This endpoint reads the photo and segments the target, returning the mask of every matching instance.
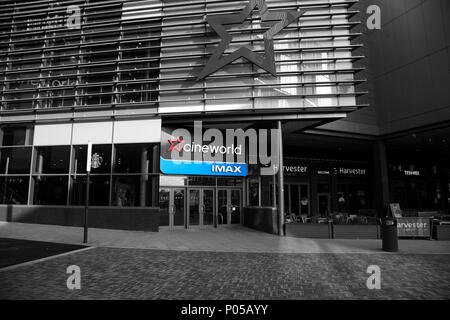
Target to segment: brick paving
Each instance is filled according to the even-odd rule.
[[[87,251],[77,252],[28,265],[20,266],[13,269],[0,271],[0,299],[450,299],[450,255],[438,254],[318,253],[272,253],[185,251],[97,247]],[[78,265],[81,269],[81,290],[68,290],[66,286],[66,267],[73,264]],[[382,290],[368,290],[366,286],[367,275],[366,270],[369,265],[377,265],[381,268]]]
[[[257,252],[280,253],[381,253],[381,240],[329,239],[302,239],[286,237],[281,237],[257,231],[240,226],[217,228],[208,228],[178,229],[172,230],[161,228],[160,232],[143,232],[99,229],[89,228],[89,244],[98,247],[105,247],[171,250],[212,251],[231,252]],[[0,222],[0,237],[72,244],[81,244],[83,237],[83,228],[46,225],[29,224]],[[399,248],[402,253],[410,253],[445,254],[450,253],[450,241],[408,240],[399,240]]]

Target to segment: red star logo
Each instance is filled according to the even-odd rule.
[[[179,136],[175,139],[169,139],[170,146],[169,147],[168,152],[172,151],[174,149],[178,151],[179,152],[181,152],[181,147],[184,143],[184,142]]]

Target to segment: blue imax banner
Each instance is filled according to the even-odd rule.
[[[168,160],[161,157],[160,160],[160,168],[161,172],[165,174],[188,175],[197,175],[220,176],[236,176],[245,177],[247,173],[247,165],[240,163],[226,163],[206,162],[178,160]]]

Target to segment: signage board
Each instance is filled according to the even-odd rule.
[[[284,174],[287,176],[297,176],[304,175],[308,173],[308,168],[307,166],[299,165],[286,165],[282,168],[284,168]]]
[[[227,176],[247,176],[248,169],[248,165],[245,161],[245,142],[233,141],[234,142],[227,141],[220,135],[222,134],[218,129],[212,132],[216,135],[212,137],[199,126],[193,129],[176,129],[168,127],[162,127],[161,138],[160,171],[165,174],[184,175]]]
[[[397,225],[398,237],[423,237],[427,238],[431,236],[431,218],[406,217],[404,218],[397,218]]]
[[[334,170],[335,174],[343,176],[367,176],[367,170],[366,168],[362,168],[344,167],[337,167],[339,168],[334,168]]]
[[[241,176],[243,177],[247,175],[247,165],[243,163],[224,163],[218,162],[196,161],[172,160],[167,160],[161,157],[160,162],[160,170],[165,174],[188,175],[196,175],[219,176]]]
[[[402,211],[399,203],[392,203],[388,206],[390,206],[391,215],[396,218],[402,218]]]

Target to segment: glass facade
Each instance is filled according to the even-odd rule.
[[[239,223],[243,204],[254,206],[271,206],[275,200],[263,195],[270,187],[271,179],[256,177],[240,179],[201,177],[168,177],[159,175],[159,140],[141,140],[131,129],[122,134],[126,142],[114,138],[119,127],[110,125],[110,121],[156,117],[166,120],[188,113],[202,116],[231,115],[245,111],[258,117],[269,112],[278,115],[325,112],[343,114],[358,109],[355,74],[360,70],[353,63],[362,58],[353,51],[362,46],[351,41],[360,34],[352,28],[359,23],[351,20],[358,12],[350,7],[357,1],[309,0],[265,0],[270,12],[281,12],[291,10],[305,12],[304,16],[286,27],[274,37],[274,60],[277,74],[276,78],[245,59],[238,59],[203,80],[197,78],[221,40],[206,20],[209,15],[237,15],[250,1],[207,0],[203,1],[162,0],[83,0],[33,1],[3,1],[0,18],[0,119],[11,124],[0,127],[0,204],[20,204],[41,206],[83,206],[86,198],[86,164],[87,148],[83,138],[95,136],[100,142],[93,145],[93,165],[90,178],[90,205],[101,207],[159,207],[168,209],[162,225],[209,225],[218,221],[224,224]],[[224,56],[244,46],[261,55],[265,54],[263,35],[271,28],[273,22],[263,21],[258,10],[254,10],[241,25],[226,26],[232,40]],[[289,209],[303,214],[312,210],[311,190],[305,185],[287,184]],[[101,126],[85,133],[85,123]],[[33,135],[34,125],[42,130],[41,134]],[[53,126],[58,127],[60,135],[53,134]],[[181,211],[190,213],[180,218]]]
[[[335,224],[359,224],[376,223],[377,211],[373,208],[372,177],[369,162],[343,161],[289,157],[284,159],[284,201],[286,221],[293,222],[316,223],[325,218],[333,219]],[[278,183],[274,177],[268,176],[257,177],[253,176],[247,178],[247,205],[251,207],[277,207],[278,195],[278,187],[275,191],[276,200],[274,200],[274,183]],[[351,215],[355,219],[348,219]]]
[[[60,205],[81,206],[85,204],[86,180],[86,167],[87,145],[40,146],[24,145],[31,142],[23,132],[29,131],[28,135],[32,135],[32,128],[25,128],[8,126],[0,128],[3,144],[0,148],[0,204]],[[157,144],[139,144],[94,144],[92,151],[92,162],[90,185],[90,206],[140,207],[154,207],[158,206],[157,200],[159,171],[158,163],[159,155],[159,148]]]
[[[172,0],[167,8],[163,8],[162,31],[160,108],[165,112],[201,111],[205,112],[229,110],[254,110],[333,107],[356,106],[355,84],[353,62],[359,58],[351,55],[354,48],[350,41],[356,36],[351,30],[352,24],[350,20],[354,13],[348,9],[350,2],[321,1],[292,1],[266,0],[269,9],[274,11],[295,10],[305,11],[304,16],[284,29],[274,37],[274,43],[277,78],[273,76],[242,58],[223,68],[202,81],[197,81],[196,77],[204,67],[221,40],[205,24],[206,13],[222,14],[237,13],[247,5],[249,1],[214,1],[191,4],[187,7],[184,0]],[[231,26],[227,31],[233,38],[224,55],[231,53],[244,46],[259,54],[264,54],[263,34],[269,29],[271,23],[262,22],[258,12],[254,11],[241,26]]]
[[[147,113],[172,114],[183,112],[215,112],[229,110],[254,110],[356,107],[355,73],[359,71],[352,64],[363,57],[353,55],[353,50],[360,46],[350,41],[358,35],[351,30],[354,24],[350,19],[357,13],[350,8],[355,1],[293,1],[265,0],[270,11],[298,10],[306,14],[279,33],[274,38],[275,59],[278,76],[274,77],[243,59],[238,60],[202,81],[195,80],[221,40],[206,22],[206,17],[211,14],[236,14],[247,5],[249,1],[213,1],[187,2],[183,0],[158,1],[154,0],[120,1],[88,0],[61,1],[3,1],[0,28],[0,112],[51,109],[67,110],[92,108],[119,109],[147,107]],[[263,35],[272,24],[262,21],[256,9],[241,26],[230,26],[229,32],[233,38],[224,55],[245,46],[260,54],[264,54]]]
[[[160,1],[151,0],[139,1],[125,1],[79,0],[77,1],[29,1],[25,2],[3,1],[0,31],[0,50],[1,96],[2,110],[64,108],[105,106],[109,108],[113,105],[124,106],[132,104],[149,103],[157,101],[158,62],[161,30],[160,13],[161,9],[153,10],[154,5],[161,5]]]

